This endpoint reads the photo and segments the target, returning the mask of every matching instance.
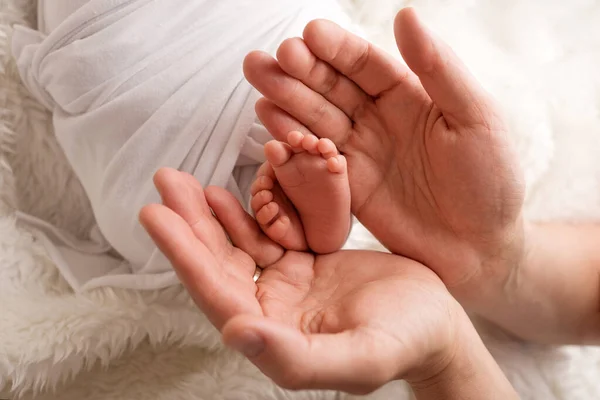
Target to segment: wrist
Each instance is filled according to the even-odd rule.
[[[582,321],[590,321],[590,310],[596,311],[597,280],[590,278],[593,274],[583,272],[577,268],[578,262],[573,262],[572,256],[564,258],[565,254],[575,253],[576,244],[581,242],[581,238],[573,238],[574,242],[566,243],[571,235],[560,230],[560,235],[556,236],[553,226],[525,223],[523,227],[523,238],[520,254],[512,259],[512,264],[506,265],[500,261],[495,265],[489,264],[502,272],[495,281],[491,280],[479,283],[479,294],[469,302],[463,303],[468,310],[492,322],[514,336],[523,340],[554,344],[582,344]],[[584,293],[594,293],[594,299],[589,302]]]
[[[438,336],[433,344],[431,351],[427,354],[419,354],[421,361],[415,365],[408,371],[404,370],[398,371],[395,379],[405,380],[412,385],[417,385],[431,381],[436,380],[438,376],[445,376],[445,372],[455,361],[457,354],[461,352],[461,348],[467,337],[471,323],[465,311],[459,303],[448,294],[449,300],[451,304],[448,310],[449,317],[447,326],[442,335]]]
[[[438,363],[437,369],[430,369],[428,373],[423,373],[419,376],[414,376],[406,379],[412,388],[416,398],[420,400],[433,399],[455,399],[459,398],[480,399],[499,399],[506,400],[519,398],[493,358],[484,345],[464,311],[457,324],[457,333],[454,344],[448,350],[448,355],[444,364]]]
[[[478,250],[475,259],[479,265],[477,274],[464,284],[450,289],[455,297],[468,312],[474,312],[485,316],[490,313],[496,312],[499,304],[512,297],[512,292],[516,290],[516,282],[521,270],[525,266],[529,251],[530,236],[533,230],[520,216],[516,221],[504,230],[493,244],[487,248]]]

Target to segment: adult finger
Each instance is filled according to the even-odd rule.
[[[491,98],[471,74],[466,67],[449,46],[435,35],[421,23],[414,9],[410,8],[405,8],[398,13],[395,22],[395,34],[400,52],[410,68],[419,78],[423,86],[431,98],[440,109],[450,127],[473,124],[486,124],[490,118]]]
[[[260,52],[252,52],[244,59],[244,73],[249,82],[268,99],[297,119],[317,136],[328,138],[337,143],[344,143],[352,130],[352,123],[346,114],[318,93],[308,87],[302,82],[283,71],[275,59],[266,53]]]
[[[154,175],[153,181],[162,197],[170,203],[176,210],[177,215],[178,214],[192,226],[202,215],[210,214],[210,209],[204,198],[202,188],[199,184],[197,189],[193,186],[188,184],[188,174],[182,172],[171,168],[161,168]],[[176,196],[171,196],[173,189],[178,193],[183,185],[185,190],[184,195]]]
[[[255,110],[259,119],[272,136],[277,140],[284,142],[287,142],[288,134],[293,131],[299,131],[305,135],[312,134],[312,132],[291,115],[279,107],[269,99],[263,97],[258,100],[255,105]]]
[[[372,103],[372,98],[348,78],[314,55],[301,38],[293,38],[285,41],[281,44],[277,52],[277,59],[282,69],[291,76],[300,80],[308,87],[320,94],[344,112],[351,120],[356,120],[369,103]]]
[[[223,267],[201,240],[199,240],[187,222],[172,210],[162,205],[155,204],[144,207],[141,211],[139,217],[141,223],[160,250],[170,261],[181,281],[198,306],[217,328],[221,328],[225,322],[235,315],[241,313],[261,315],[262,311],[251,292],[246,298],[239,290],[232,294],[228,280],[224,278]],[[244,271],[234,271],[239,274]]]
[[[406,84],[418,86],[418,81],[410,70],[404,65],[384,51],[356,35],[349,32],[333,22],[325,20],[316,20],[309,23],[304,30],[303,38],[310,51],[317,57],[327,63],[357,84],[363,90],[371,96],[376,97],[400,84]]]
[[[282,247],[268,238],[261,230],[254,219],[244,210],[237,199],[230,193],[224,189],[212,186],[206,189],[206,196],[209,204],[235,246],[245,252],[261,267],[267,267],[280,260],[284,253],[284,251]]]
[[[223,329],[223,340],[226,345],[242,353],[264,373],[282,387],[290,389],[329,389],[361,394],[367,393],[398,377],[398,366],[403,361],[396,359],[397,352],[388,348],[376,338],[361,330],[350,330],[334,334],[304,334],[298,330],[271,319],[251,316],[237,316],[228,322]]]
[[[188,223],[194,233],[207,247],[214,254],[221,254],[228,251],[230,245],[227,241],[221,226],[212,214],[209,206],[206,200],[203,189],[197,180],[192,176],[186,173],[170,168],[162,168],[154,175],[154,183],[161,196],[162,201],[164,205],[172,210]]]

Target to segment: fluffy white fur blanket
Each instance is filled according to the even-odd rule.
[[[14,223],[14,211],[20,208],[80,235],[91,225],[92,216],[82,191],[53,139],[50,118],[44,110],[29,97],[20,83],[8,47],[13,23],[34,24],[34,0],[0,0],[0,394],[0,398],[49,399],[297,399],[354,398],[336,393],[307,392],[291,393],[278,389],[249,364],[220,346],[218,336],[179,287],[150,293],[103,289],[80,295],[72,293],[34,237]],[[529,184],[527,212],[532,219],[596,219],[600,218],[600,76],[600,5],[594,0],[454,0],[345,0],[353,16],[364,25],[372,39],[394,53],[390,24],[397,9],[404,5],[415,5],[431,26],[446,38],[506,108]],[[592,348],[552,348],[528,345],[510,340],[496,330],[482,325],[480,330],[494,354],[524,399],[581,399],[600,398],[600,350]],[[409,399],[405,386],[394,383],[369,397],[373,399]],[[372,248],[378,245],[362,228],[353,232],[352,247]]]

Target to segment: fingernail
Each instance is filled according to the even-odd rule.
[[[246,332],[240,337],[235,339],[230,342],[230,346],[235,350],[241,353],[245,356],[249,358],[256,357],[264,351],[265,345],[264,340],[260,336],[255,333],[251,332]]]

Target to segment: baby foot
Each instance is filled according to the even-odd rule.
[[[265,154],[276,179],[273,188],[279,187],[295,208],[290,208],[290,203],[285,203],[276,190],[272,195],[262,194],[262,200],[253,200],[253,206],[265,205],[257,211],[257,220],[259,213],[266,215],[265,220],[270,216],[283,215],[283,220],[279,224],[287,227],[290,220],[287,235],[295,240],[302,229],[309,247],[317,253],[329,253],[340,249],[347,238],[351,223],[349,184],[345,157],[339,155],[333,142],[327,139],[319,139],[313,135],[304,135],[299,132],[291,132],[288,136],[288,143],[272,141],[265,145]],[[294,215],[296,211],[301,223],[300,227],[295,226]],[[283,244],[272,236],[273,240]],[[266,167],[264,172],[269,172]],[[265,212],[263,207],[268,207]]]

